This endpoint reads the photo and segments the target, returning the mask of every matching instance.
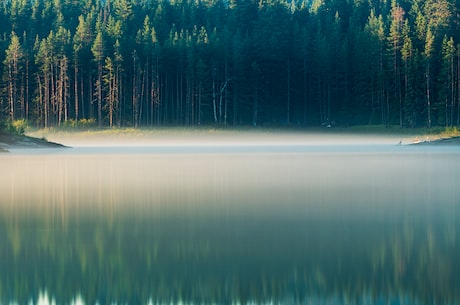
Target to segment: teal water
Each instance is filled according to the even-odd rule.
[[[460,304],[460,151],[456,148],[440,148],[399,146],[253,147],[247,145],[243,147],[171,147],[79,148],[64,150],[24,150],[0,155],[0,304],[213,304]]]

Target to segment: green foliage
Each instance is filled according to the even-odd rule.
[[[274,125],[317,126],[332,123],[345,126],[368,124],[395,125],[417,127],[427,125],[427,119],[434,125],[452,126],[460,124],[460,91],[460,79],[453,73],[460,68],[460,58],[455,52],[460,40],[458,4],[445,0],[374,1],[371,6],[361,1],[230,1],[227,5],[220,1],[168,1],[94,0],[85,2],[69,1],[28,2],[6,1],[0,13],[0,56],[2,81],[0,91],[0,114],[13,120],[26,118],[42,127],[69,125],[68,120],[95,119],[98,126],[140,126],[213,124],[222,125]],[[107,61],[111,61],[111,68],[107,69]]]
[[[62,129],[77,129],[81,130],[92,129],[96,127],[97,123],[95,118],[90,118],[92,119],[82,119],[78,120],[70,119],[64,122],[60,127]]]
[[[24,119],[19,119],[12,122],[11,123],[11,128],[10,126],[11,131],[12,131],[16,133],[22,135],[24,134],[28,126],[28,122]]]
[[[445,138],[460,137],[460,130],[459,128],[455,126],[456,127],[446,127],[442,128],[442,127],[433,128],[427,133],[436,136],[436,138]]]
[[[14,135],[24,135],[25,132],[28,127],[28,122],[24,119],[21,119],[12,121],[11,120],[5,121],[0,121],[0,133],[8,133]]]

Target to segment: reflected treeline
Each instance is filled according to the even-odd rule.
[[[262,213],[257,217],[232,214],[163,213],[145,208],[137,211],[112,211],[112,217],[106,217],[108,211],[50,213],[46,211],[39,213],[3,209],[0,216],[0,303],[5,304],[12,300],[20,304],[37,303],[40,292],[47,291],[57,304],[67,304],[79,293],[86,304],[146,304],[150,301],[198,304],[262,303],[322,304],[334,299],[333,304],[401,304],[458,304],[460,300],[459,226],[455,221],[459,216],[456,210],[441,209],[425,216],[412,219],[408,217],[379,218],[373,217],[359,219],[355,216],[346,214],[319,217],[318,213],[305,217],[309,213],[290,214]]]
[[[386,304],[460,304],[460,216],[459,203],[460,158],[458,154],[399,153],[375,153],[275,154],[219,155],[97,154],[13,155],[0,160],[0,304],[40,304],[40,293],[46,293],[57,305],[68,304],[79,295],[84,304],[175,304]]]

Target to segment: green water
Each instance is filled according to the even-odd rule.
[[[19,151],[0,156],[0,304],[79,304],[260,304],[460,304],[460,153],[454,149],[391,147],[380,148],[338,147],[306,148],[210,148],[161,150],[150,148],[93,148],[58,151],[37,150]]]

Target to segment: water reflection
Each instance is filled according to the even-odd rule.
[[[205,304],[352,304],[459,304],[459,284],[460,270],[459,251],[460,155],[454,151],[400,149],[345,153],[327,147],[324,151],[209,153],[204,151],[172,154],[145,149],[112,153],[111,147],[104,150],[75,150],[56,153],[15,153],[0,157],[1,174],[0,181],[0,303],[37,304],[57,303],[112,304]]]

